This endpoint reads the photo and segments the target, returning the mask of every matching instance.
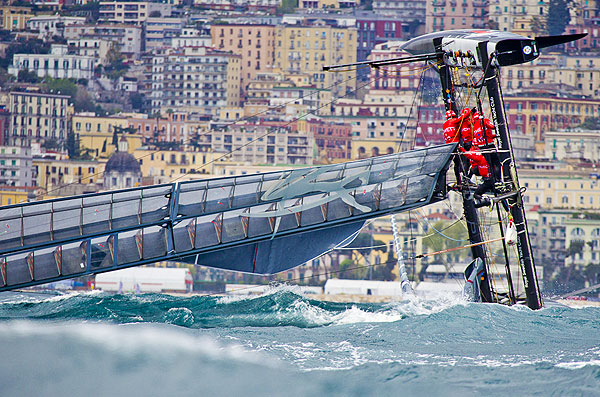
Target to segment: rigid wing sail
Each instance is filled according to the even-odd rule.
[[[167,260],[189,263],[223,269],[258,274],[272,274],[298,266],[342,244],[349,243],[361,229],[366,219],[423,206],[446,197],[445,177],[455,145],[449,144],[339,164],[277,172],[202,180],[144,187],[20,204],[0,208],[0,291],[47,283],[53,281]]]

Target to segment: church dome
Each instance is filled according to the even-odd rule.
[[[135,173],[140,173],[140,165],[133,155],[126,152],[119,152],[121,151],[115,153],[111,156],[106,164],[105,169],[105,173],[115,172],[122,173],[130,172]]]

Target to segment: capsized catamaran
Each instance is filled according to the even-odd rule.
[[[420,207],[445,198],[447,193],[446,174],[455,145],[449,144],[339,164],[277,172],[167,184],[20,204],[0,208],[0,291],[32,286],[59,280],[166,260],[183,262],[254,274],[274,274],[300,265],[345,242],[349,243],[362,228],[366,219]]]
[[[482,301],[513,304],[522,299],[515,294],[506,244],[503,240],[508,287],[508,294],[494,290],[488,274],[488,258],[484,246],[477,208],[495,203],[502,234],[501,206],[510,221],[516,228],[516,242],[520,271],[522,275],[526,304],[534,310],[543,306],[522,200],[523,189],[519,185],[500,86],[500,67],[531,62],[539,56],[541,48],[567,43],[582,38],[585,34],[539,37],[532,39],[512,33],[489,30],[466,30],[437,32],[418,37],[405,43],[401,48],[413,56],[393,59],[369,61],[352,64],[326,66],[326,70],[362,65],[378,68],[391,65],[424,61],[434,65],[439,74],[446,113],[454,134],[449,136],[444,131],[446,141],[458,143],[454,158],[454,170],[457,183],[454,188],[462,194],[464,215],[467,224],[473,261],[465,273],[467,282],[480,284],[472,286],[474,291],[478,289]],[[474,136],[473,126],[466,128],[467,133],[463,135],[463,128],[472,112],[469,108],[460,112],[457,94],[462,88],[466,88],[476,93],[476,108],[472,111],[478,113],[479,137]],[[481,96],[484,87],[487,93],[489,108],[496,133],[490,129],[486,131],[486,125]],[[483,177],[484,183],[476,188],[470,186],[469,173],[474,168],[479,169],[474,173]],[[483,194],[492,195],[492,199],[483,197]]]
[[[477,90],[477,111],[482,116],[484,111],[480,95],[485,87],[496,135],[482,124],[484,162],[490,170],[483,193],[469,184],[467,153],[474,146],[460,138],[444,145],[333,165],[280,172],[168,184],[0,207],[0,291],[8,290],[165,260],[178,261],[255,274],[271,274],[292,268],[352,240],[358,233],[367,219],[417,208],[446,198],[449,187],[461,193],[474,262],[466,274],[482,301],[513,304],[523,300],[515,293],[505,245],[508,294],[494,290],[488,276],[488,262],[477,211],[479,206],[495,203],[501,225],[500,211],[507,213],[517,232],[516,244],[525,293],[524,301],[532,310],[543,306],[523,208],[522,191],[519,185],[499,84],[499,67],[530,62],[539,56],[539,49],[579,39],[585,35],[575,35],[529,38],[506,32],[479,30],[458,30],[428,34],[409,41],[402,48],[413,56],[343,65],[325,66],[324,70],[361,65],[378,68],[390,65],[426,61],[439,72],[445,109],[459,115],[457,94],[462,87]],[[446,173],[452,160],[457,183],[450,187],[446,182]],[[474,72],[482,74],[479,79],[461,79],[460,73],[470,75]]]

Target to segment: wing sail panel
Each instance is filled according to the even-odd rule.
[[[241,271],[251,271],[246,257],[237,268],[234,262],[257,244],[259,249],[252,267],[256,273],[269,274],[300,264],[299,260],[314,258],[354,232],[366,219],[421,206],[445,197],[444,177],[454,145],[443,145],[340,164],[286,171],[161,185],[22,204],[0,208],[0,263],[2,267],[0,291],[166,260],[176,261],[202,254],[207,265]],[[306,247],[305,252],[291,253],[297,247]]]

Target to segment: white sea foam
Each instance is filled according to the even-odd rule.
[[[0,300],[0,305],[11,305],[25,303],[33,303],[58,302],[68,300],[79,296],[96,295],[102,294],[102,291],[96,290],[88,291],[83,292],[79,291],[59,292],[55,295],[49,295],[41,293],[31,292],[33,293],[19,293],[9,297],[5,300]]]
[[[265,361],[261,354],[245,350],[240,344],[223,345],[206,336],[196,336],[190,332],[162,325],[135,324],[119,325],[100,323],[44,323],[42,327],[39,322],[23,321],[11,321],[0,324],[0,333],[6,338],[13,336],[20,338],[43,337],[47,338],[51,341],[57,338],[62,341],[67,340],[79,341],[89,345],[93,345],[122,356],[136,356],[140,354],[157,357],[170,358],[176,358],[181,355],[199,354],[214,359],[220,359],[227,358],[264,365]]]
[[[555,365],[557,367],[567,369],[575,370],[576,369],[580,369],[589,366],[600,366],[600,360],[591,360],[589,361],[573,362],[563,363],[559,363]]]

